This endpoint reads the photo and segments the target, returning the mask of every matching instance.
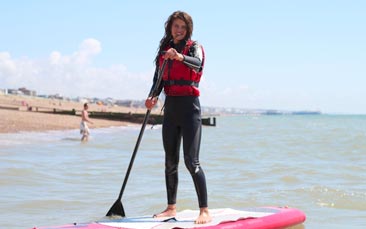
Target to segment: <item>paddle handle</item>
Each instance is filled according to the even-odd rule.
[[[164,61],[161,68],[159,70],[157,79],[154,85],[154,88],[150,91],[149,96],[150,97],[158,97],[159,95],[159,89],[161,82],[162,84],[162,78],[164,77],[162,77],[165,67],[167,63],[167,60],[164,60]]]

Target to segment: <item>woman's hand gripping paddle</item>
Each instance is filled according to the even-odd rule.
[[[118,198],[110,209],[106,215],[107,216],[111,216],[116,215],[120,216],[125,217],[125,214],[123,206],[121,201],[122,197],[131,169],[140,143],[151,111],[152,110],[148,109],[145,115],[141,129],[134,149],[128,168],[125,177],[124,181],[119,194]],[[155,86],[151,91],[149,95],[149,97],[153,97],[158,96],[158,89],[161,83],[164,70],[167,60],[164,60],[163,64],[158,73],[157,83],[156,81]]]

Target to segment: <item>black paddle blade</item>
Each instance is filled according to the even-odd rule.
[[[120,200],[118,199],[113,205],[110,209],[106,215],[107,216],[112,216],[116,215],[120,216],[125,217],[125,213],[123,207],[123,206]]]

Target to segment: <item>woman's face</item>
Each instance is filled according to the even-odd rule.
[[[178,43],[185,38],[185,37],[187,33],[187,28],[186,24],[183,20],[179,19],[175,19],[172,24],[172,26],[171,31],[174,43]]]

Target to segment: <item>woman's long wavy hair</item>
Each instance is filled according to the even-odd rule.
[[[187,27],[187,32],[185,38],[185,40],[189,40],[191,38],[193,30],[193,22],[192,18],[188,13],[181,11],[174,11],[169,17],[165,23],[165,33],[163,37],[160,41],[159,47],[157,51],[157,55],[155,59],[155,62],[158,66],[159,60],[159,56],[160,54],[169,43],[172,39],[172,35],[171,30],[173,22],[175,19],[179,19],[184,21]]]

